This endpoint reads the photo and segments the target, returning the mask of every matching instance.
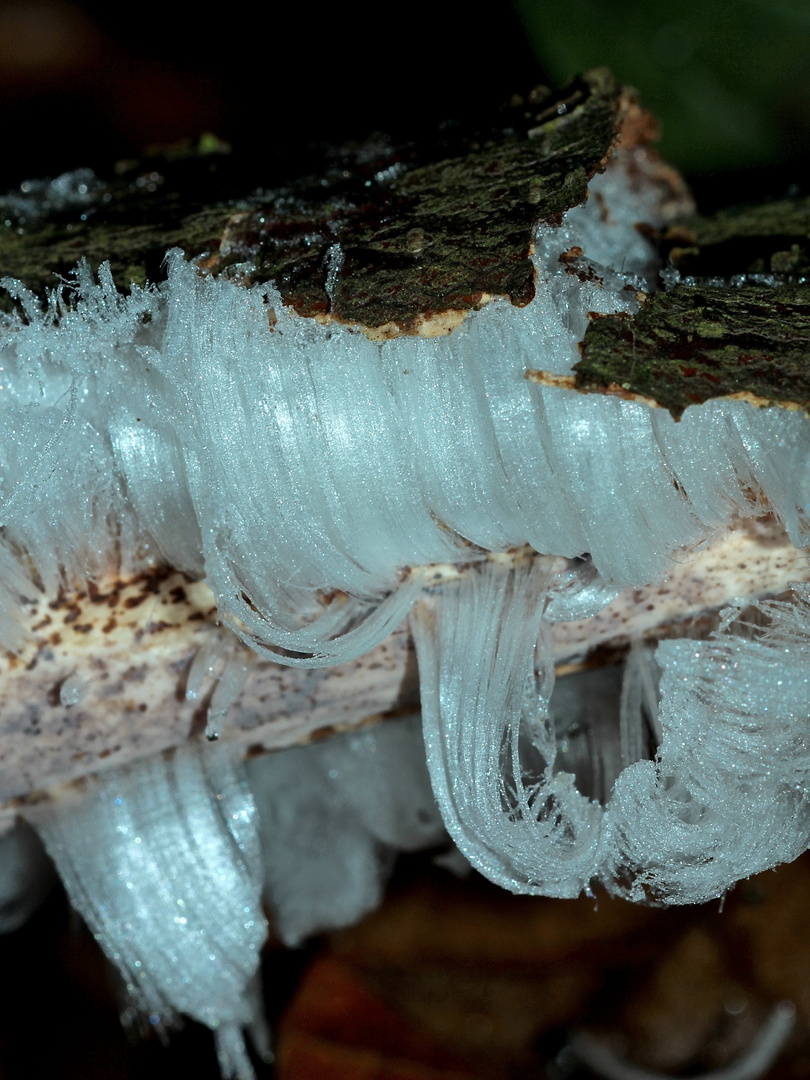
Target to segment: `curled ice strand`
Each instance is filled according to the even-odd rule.
[[[577,792],[572,775],[555,771],[556,745],[547,717],[547,696],[554,678],[550,650],[544,650],[544,695],[540,696],[534,669],[535,648],[540,634],[547,570],[541,561],[510,568],[488,563],[443,586],[430,605],[416,605],[411,620],[418,656],[427,759],[434,791],[450,835],[466,858],[484,875],[515,892],[559,896],[577,896],[587,885],[598,866],[602,809]]]
[[[193,658],[187,674],[185,696],[187,701],[198,701],[204,699],[211,692],[221,673],[227,656],[232,652],[232,634],[217,626],[208,633]]]
[[[659,716],[662,738],[655,761],[638,761],[619,775],[607,811],[608,849],[615,864],[607,875],[608,887],[627,892],[632,899],[652,898],[669,903],[692,903],[717,898],[740,879],[798,857],[810,842],[810,802],[806,794],[810,777],[810,743],[806,735],[810,703],[810,606],[807,586],[795,586],[796,602],[767,602],[762,605],[772,616],[771,626],[758,636],[735,636],[732,625],[709,642],[682,640],[661,642],[655,655],[662,671]],[[622,867],[632,883],[618,887]]]
[[[238,700],[248,680],[249,668],[241,647],[237,641],[236,646],[224,660],[224,668],[220,676],[209,705],[206,721],[205,736],[211,741],[216,741],[219,737],[231,706]]]
[[[211,741],[216,741],[219,737],[231,706],[237,701],[249,677],[249,669],[245,647],[231,631],[224,627],[219,626],[211,629],[192,660],[187,676],[185,696],[188,701],[207,703],[205,736]]]
[[[238,700],[246,684],[249,673],[244,646],[225,626],[216,626],[207,636],[192,660],[186,680],[186,701],[207,702],[205,725],[205,738],[214,742],[218,739],[231,707]]]
[[[720,1068],[696,1075],[692,1080],[761,1080],[772,1067],[784,1048],[795,1026],[796,1008],[792,1002],[784,1001],[777,1004],[748,1049],[739,1058]],[[623,1060],[602,1042],[586,1034],[579,1034],[564,1048],[558,1060],[563,1066],[572,1059],[584,1065],[596,1075],[607,1080],[677,1080],[674,1076],[641,1068]]]
[[[231,594],[231,602],[223,606],[225,610],[224,621],[242,641],[255,651],[288,666],[319,667],[349,662],[365,654],[381,642],[403,622],[422,589],[423,572],[417,570],[407,574],[407,578],[387,595],[377,600],[370,600],[348,596],[339,596],[315,609],[314,617],[302,625],[301,611],[289,611],[287,627],[276,623],[247,598],[243,592],[238,595]],[[299,629],[288,628],[292,621],[299,622]],[[311,594],[308,598],[310,610],[313,606]]]
[[[541,625],[544,586],[538,565],[507,568],[490,562],[441,587],[430,603],[417,604],[411,618],[419,663],[428,764],[435,794],[451,836],[467,859],[489,878],[516,892],[575,897],[596,877],[610,890],[635,900],[693,904],[722,896],[737,880],[798,857],[810,842],[810,743],[806,735],[810,696],[810,588],[798,585],[794,602],[760,602],[771,623],[759,636],[738,637],[730,626],[708,642],[685,639],[662,642],[654,656],[640,644],[631,649],[612,721],[577,696],[594,690],[587,671],[550,699],[552,662],[539,637],[539,681],[532,662]],[[583,741],[594,767],[582,769],[579,750]],[[587,792],[606,803],[591,801],[576,784],[581,775]],[[560,720],[561,748],[554,732],[554,717]]]

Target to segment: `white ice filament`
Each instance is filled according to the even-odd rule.
[[[601,810],[576,791],[571,774],[554,771],[556,747],[546,714],[554,669],[548,653],[541,648],[539,657],[545,684],[535,684],[534,661],[545,598],[544,566],[538,561],[509,570],[492,563],[445,587],[433,610],[418,606],[411,617],[419,661],[427,760],[436,796],[450,834],[464,855],[485,875],[516,892],[576,897],[592,877],[600,841]]]
[[[735,623],[712,641],[665,641],[658,646],[657,659],[662,670],[660,718],[663,739],[655,762],[640,761],[626,769],[617,782],[607,812],[610,833],[608,879],[622,867],[633,875],[630,897],[641,900],[647,896],[673,903],[701,902],[721,895],[738,880],[799,856],[810,843],[810,728],[810,595],[806,587],[797,587],[796,602],[766,605],[773,618],[769,631],[754,638],[735,635]]]
[[[736,514],[750,515],[770,506],[784,519],[795,544],[805,542],[810,481],[810,425],[803,415],[720,400],[689,410],[677,425],[664,410],[533,384],[524,377],[528,368],[569,373],[590,312],[634,311],[635,288],[655,276],[655,253],[634,227],[641,211],[656,222],[654,199],[639,205],[638,187],[620,160],[593,184],[611,210],[606,223],[595,201],[570,210],[560,227],[542,226],[536,243],[537,296],[525,309],[494,300],[448,336],[372,341],[355,328],[297,317],[272,286],[246,287],[202,274],[177,251],[168,253],[166,281],[122,297],[104,266],[96,283],[85,266],[42,307],[17,281],[4,284],[24,310],[0,317],[0,561],[9,565],[0,613],[2,640],[15,646],[14,612],[35,587],[32,567],[47,590],[94,575],[117,560],[126,571],[164,561],[209,581],[222,618],[251,648],[289,664],[324,665],[352,660],[377,644],[405,617],[420,588],[418,567],[473,559],[528,543],[540,553],[589,557],[597,578],[580,599],[598,604],[615,588],[658,581],[683,548],[706,542]],[[594,274],[584,281],[560,265],[560,254],[578,244]]]
[[[419,716],[391,721],[309,746],[259,758],[248,764],[249,777],[260,814],[266,897],[274,914],[276,927],[285,943],[295,945],[315,932],[351,924],[377,906],[396,852],[416,850],[440,843],[447,837],[430,786],[425,763]]]
[[[165,1023],[184,1013],[214,1029],[223,1075],[250,1078],[253,1074],[240,1030],[256,1021],[253,986],[267,929],[260,904],[260,858],[253,800],[231,753],[192,743],[181,749],[99,777],[76,806],[44,814],[36,823],[71,898],[109,957],[120,970],[136,1007]]]
[[[665,641],[659,646],[660,702],[648,656],[637,648],[627,667],[616,734],[593,752],[610,755],[618,742],[625,765],[603,807],[577,790],[572,775],[554,768],[558,757],[553,726],[547,718],[551,665],[539,638],[540,685],[532,669],[544,601],[540,569],[487,565],[443,586],[432,607],[419,604],[411,617],[419,658],[426,745],[432,782],[449,831],[463,853],[485,875],[515,892],[574,897],[594,879],[631,898],[680,903],[700,902],[720,896],[738,880],[798,856],[810,842],[810,590],[797,585],[795,601],[760,604],[771,623],[767,631],[742,635],[734,620],[710,641]],[[641,759],[648,736],[661,734],[655,761]]]

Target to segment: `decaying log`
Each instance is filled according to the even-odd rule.
[[[216,152],[123,167],[117,176],[88,178],[65,193],[33,186],[3,201],[9,223],[0,230],[0,274],[20,279],[40,297],[82,257],[94,268],[109,259],[115,280],[141,284],[156,277],[167,248],[180,245],[205,274],[224,275],[241,284],[275,281],[285,303],[304,316],[360,326],[371,338],[450,333],[467,315],[495,296],[523,306],[533,299],[532,243],[538,223],[558,223],[563,213],[586,198],[588,183],[617,145],[644,145],[653,133],[651,122],[630,95],[599,70],[555,93],[537,89],[470,133],[449,126],[431,146],[390,147],[382,142],[336,153],[322,177],[240,192],[237,160]],[[87,774],[161,752],[203,731],[217,672],[189,698],[186,678],[200,647],[236,648],[248,673],[245,689],[230,709],[223,735],[251,751],[278,749],[418,704],[414,650],[406,626],[352,665],[312,670],[290,669],[258,657],[217,627],[214,598],[205,584],[157,565],[152,573],[128,581],[112,576],[30,605],[25,615],[30,642],[0,662],[0,804],[7,824],[24,803],[68,795]],[[644,300],[638,316],[595,319],[588,328],[576,377],[529,377],[585,391],[613,393],[667,407],[674,415],[711,396],[734,396],[808,410],[807,206],[787,204],[754,225],[750,215],[689,221],[659,238],[680,278],[675,287]],[[750,521],[674,565],[666,582],[623,592],[592,620],[553,626],[558,672],[574,671],[596,653],[614,654],[632,640],[678,634],[693,620],[712,621],[728,600],[778,594],[793,580],[810,580],[808,565],[772,518]],[[649,157],[643,166],[676,212],[688,211],[689,198],[679,178]],[[437,581],[465,570],[442,566],[424,571],[426,604]],[[565,560],[555,560],[549,572],[565,573]],[[575,254],[561,272],[578,273]],[[745,239],[746,259],[732,262]]]
[[[0,818],[8,822],[21,807],[50,798],[68,798],[82,787],[81,777],[164,751],[203,731],[216,678],[208,678],[192,701],[187,696],[189,670],[198,651],[228,637],[248,673],[244,690],[228,711],[222,738],[242,744],[247,754],[280,749],[418,707],[419,691],[413,642],[405,624],[373,651],[350,664],[311,669],[289,668],[259,657],[217,624],[215,601],[207,585],[164,570],[132,581],[112,580],[97,584],[90,593],[46,599],[28,609],[31,640],[20,654],[7,654],[0,663]],[[781,526],[771,517],[747,520],[709,546],[686,556],[662,583],[623,591],[591,619],[553,623],[550,629],[559,676],[620,656],[632,641],[705,633],[716,625],[718,612],[731,600],[781,594],[792,581],[810,581],[810,562],[790,544]],[[431,592],[468,569],[449,566],[432,568],[425,576],[424,603],[431,604]],[[572,565],[565,559],[549,559],[549,574],[564,576]],[[496,558],[542,558],[524,551]]]

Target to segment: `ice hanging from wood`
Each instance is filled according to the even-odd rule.
[[[705,722],[752,768],[748,728],[735,725],[708,691],[695,702],[667,673],[687,662],[675,647],[662,650],[661,752],[658,762],[632,762],[642,741],[632,719],[651,695],[628,681],[619,745],[629,767],[604,810],[575,787],[544,714],[551,682],[551,661],[539,650],[546,681],[533,687],[532,657],[542,618],[565,620],[590,616],[620,587],[661,580],[684,549],[707,543],[737,518],[774,510],[797,545],[806,542],[810,493],[810,425],[803,414],[720,400],[687,410],[679,424],[664,410],[529,382],[527,369],[569,373],[591,311],[632,313],[656,279],[656,255],[635,224],[663,220],[656,194],[638,183],[636,158],[620,153],[592,185],[592,198],[535,236],[536,298],[524,308],[493,300],[446,337],[372,340],[355,327],[303,319],[285,307],[276,288],[207,276],[175,250],[167,256],[165,280],[121,296],[107,266],[94,279],[85,265],[42,306],[17,282],[4,282],[21,310],[0,318],[2,468],[0,472],[0,637],[10,648],[20,643],[14,616],[26,596],[114,568],[124,574],[168,561],[212,586],[222,621],[255,650],[283,663],[316,666],[351,660],[376,645],[406,616],[436,563],[473,564],[528,543],[542,555],[584,557],[578,581],[544,599],[542,559],[503,578],[494,562],[446,589],[433,616],[416,617],[432,774],[453,835],[468,855],[511,888],[570,896],[598,876],[617,889],[626,864],[635,867],[637,890],[676,899],[726,887],[722,859],[692,866],[689,885],[671,878],[671,867],[701,830],[717,847],[726,777],[714,789],[676,739],[701,740]],[[209,733],[215,735],[244,674],[224,651],[208,674],[220,676]],[[744,868],[767,863],[803,840],[774,830],[741,856]],[[720,671],[707,645],[698,660],[709,687]],[[777,792],[798,828],[804,827],[790,786]],[[376,856],[365,861],[366,896],[380,886]],[[656,835],[658,848],[646,862],[641,822]],[[320,921],[309,915],[286,933],[292,940]],[[189,690],[211,665],[212,655],[198,660]],[[758,671],[758,653],[747,644],[745,670]],[[578,248],[579,274],[565,261]]]
[[[606,875],[631,874],[632,884],[613,887],[637,900],[649,897],[675,903],[701,902],[721,895],[740,879],[798,857],[810,843],[810,728],[810,588],[798,585],[794,602],[763,602],[758,606],[770,622],[766,629],[748,628],[737,612],[727,613],[727,628],[707,641],[682,640],[661,642],[656,655],[662,671],[660,714],[662,742],[655,762],[639,761],[620,775],[607,808],[608,832]]]
[[[248,777],[259,809],[266,895],[278,932],[287,945],[296,945],[314,933],[352,924],[378,906],[396,852],[418,850],[440,844],[446,837],[425,764],[420,716],[391,720],[364,730],[337,736],[316,744],[256,759],[248,764]]]
[[[536,238],[536,297],[524,309],[496,299],[445,337],[372,341],[354,327],[321,324],[286,309],[273,286],[243,287],[230,280],[204,276],[176,250],[167,256],[167,280],[122,296],[104,266],[96,283],[85,266],[42,307],[18,282],[4,282],[23,310],[0,318],[0,361],[5,377],[0,419],[3,450],[0,509],[6,599],[0,607],[0,631],[6,644],[15,645],[14,612],[40,579],[48,591],[103,571],[115,556],[125,572],[163,561],[206,579],[216,595],[220,616],[251,647],[289,664],[326,665],[351,660],[378,644],[406,615],[422,586],[421,566],[470,560],[527,543],[543,554],[590,555],[604,590],[658,580],[681,549],[705,542],[733,518],[772,507],[785,521],[795,544],[805,540],[810,426],[804,416],[719,400],[688,411],[678,424],[664,410],[535,384],[524,378],[529,368],[569,373],[590,312],[633,312],[638,289],[654,283],[657,264],[653,248],[634,228],[638,220],[661,221],[657,196],[635,181],[633,158],[619,154],[604,175],[593,179],[591,200],[567,212],[560,226],[542,225]],[[560,257],[578,247],[588,274],[569,273]]]
[[[241,1030],[257,1025],[261,1042],[261,1013],[255,983],[266,926],[261,906],[260,856],[254,805],[241,768],[230,751],[190,743],[182,749],[94,779],[76,805],[42,811],[36,823],[72,901],[123,976],[131,1001],[154,1025],[167,1026],[181,1013],[208,1025],[215,1032],[222,1076],[253,1077]]]
[[[738,612],[729,612],[724,628],[705,643],[688,639],[662,642],[655,657],[661,670],[660,708],[648,659],[636,651],[626,673],[617,733],[627,760],[641,753],[643,724],[660,731],[661,742],[655,760],[632,761],[621,772],[603,807],[577,790],[572,774],[558,767],[555,733],[547,711],[554,671],[541,628],[546,599],[541,565],[512,568],[490,563],[439,589],[432,606],[418,604],[411,618],[419,657],[425,736],[432,782],[449,832],[467,858],[486,876],[515,892],[575,897],[594,880],[632,898],[691,904],[720,896],[738,880],[797,857],[810,842],[810,734],[810,588],[797,585],[795,600],[759,604],[771,625],[744,633]]]
[[[511,891],[566,897],[579,895],[593,876],[600,846],[601,810],[576,790],[571,774],[554,771],[556,748],[547,718],[547,705],[553,683],[554,664],[541,638],[539,650],[540,680],[535,679],[535,655],[545,599],[544,565],[537,561],[511,570],[491,563],[442,589],[433,610],[418,605],[411,620],[418,654],[427,759],[436,796],[451,837],[474,866]]]

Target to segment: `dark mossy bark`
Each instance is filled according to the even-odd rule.
[[[164,252],[176,245],[210,273],[231,273],[246,282],[274,281],[285,302],[304,315],[326,315],[370,327],[394,324],[401,331],[446,310],[469,310],[489,295],[505,296],[521,306],[533,299],[534,285],[530,253],[535,228],[540,221],[553,220],[586,197],[588,181],[603,165],[617,139],[628,101],[607,71],[599,70],[574,80],[556,94],[542,88],[516,100],[472,131],[448,124],[427,144],[393,147],[384,139],[330,153],[320,172],[288,184],[266,176],[246,192],[237,157],[214,152],[155,159],[93,182],[92,189],[43,208],[42,191],[15,194],[2,201],[6,226],[0,228],[0,275],[15,277],[40,295],[85,257],[93,269],[107,259],[119,286],[159,279]]]
[[[810,410],[810,198],[796,198],[720,212],[712,217],[696,217],[670,230],[661,240],[671,268],[664,275],[665,287],[644,302],[635,317],[593,317],[581,346],[582,359],[575,367],[577,390],[637,395],[657,403],[679,418],[686,407],[719,397],[738,395],[758,404]]]
[[[761,404],[810,409],[810,288],[802,285],[749,285],[737,286],[689,283],[656,293],[643,305],[637,317],[602,317],[592,320],[582,346],[582,359],[576,366],[576,389],[622,391],[653,400],[679,419],[686,407],[720,396],[747,395]]]
[[[798,279],[810,272],[810,197],[799,197],[723,210],[711,216],[698,215],[669,231],[662,239],[674,266],[685,275],[731,278],[737,275],[779,275],[781,280]]]

